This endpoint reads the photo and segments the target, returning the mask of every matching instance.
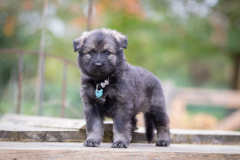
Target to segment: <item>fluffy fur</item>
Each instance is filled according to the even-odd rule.
[[[156,144],[158,146],[167,146],[170,144],[169,119],[166,113],[164,96],[161,84],[157,77],[147,70],[141,67],[133,66],[126,62],[123,50],[127,48],[128,38],[115,30],[105,29],[104,28],[82,33],[81,37],[75,39],[73,43],[74,47],[74,51],[78,51],[78,64],[82,74],[81,82],[82,84],[81,94],[84,104],[84,110],[86,121],[87,139],[84,143],[85,146],[90,147],[94,147],[99,146],[103,136],[103,121],[106,116],[113,119],[113,126],[114,140],[112,146],[114,148],[127,148],[131,140],[132,129],[136,128],[136,114],[143,111],[145,115],[146,137],[150,143],[154,135],[153,131],[156,129],[157,131],[158,140]],[[110,83],[103,90],[103,97],[97,98],[95,94],[96,85],[109,77]],[[96,63],[101,63],[102,67],[96,67]]]

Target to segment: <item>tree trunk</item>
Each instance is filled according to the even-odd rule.
[[[233,72],[232,81],[231,88],[235,90],[240,90],[240,53],[238,54],[233,54],[233,60],[234,64],[232,65],[234,65]]]

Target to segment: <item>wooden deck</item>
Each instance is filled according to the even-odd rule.
[[[219,160],[224,159],[240,159],[240,132],[216,131],[192,130],[184,130],[172,129],[171,134],[172,144],[168,147],[156,147],[154,143],[150,144],[146,143],[144,129],[140,128],[134,132],[132,141],[127,149],[111,148],[112,136],[112,122],[106,122],[104,127],[105,131],[103,142],[100,147],[84,147],[82,142],[86,139],[85,121],[83,120],[56,118],[8,114],[3,116],[0,121],[0,159],[3,160],[14,159],[18,160],[25,159],[62,159],[66,160],[71,159],[102,159],[106,160],[111,159],[169,159],[169,160],[174,159],[190,159],[194,160],[207,159]]]
[[[48,143],[44,142],[40,143],[32,142],[0,142],[0,150],[1,160],[18,159],[18,160],[25,159],[29,159],[33,160],[38,159],[53,159],[64,160],[81,159],[98,160],[105,159],[103,160],[122,159],[134,159],[138,160],[151,159],[157,160],[158,159],[179,160],[183,159],[184,160],[189,159],[196,160],[209,159],[214,160],[229,159],[235,160],[240,159],[240,146],[216,145],[201,145],[177,144],[173,144],[169,147],[157,147],[153,144],[143,144],[135,143],[129,145],[129,148],[125,149],[111,148],[111,143],[102,143],[100,147],[85,147],[80,143]]]
[[[75,119],[59,118],[32,116],[19,115],[11,114],[3,115],[0,121],[0,141],[4,141],[13,142],[17,141],[24,142],[82,142],[86,139],[85,122],[84,120]],[[211,144],[234,145],[240,145],[240,132],[227,131],[207,130],[189,130],[175,129],[171,129],[171,137],[172,143],[179,144]],[[145,132],[144,128],[140,128],[134,132],[133,137],[131,143],[146,143]],[[112,122],[105,122],[104,129],[105,127],[104,137],[103,142],[112,142],[113,138],[112,127]],[[154,143],[156,140],[156,134],[153,141]]]

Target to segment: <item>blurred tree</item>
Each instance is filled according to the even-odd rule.
[[[116,7],[112,1],[105,0],[98,2],[104,6],[105,13],[103,16],[107,27],[119,30],[127,35],[129,39],[129,46],[126,51],[126,56],[129,62],[135,65],[140,65],[150,70],[162,79],[173,79],[179,86],[197,86],[226,87],[229,83],[229,64],[227,55],[224,54],[226,50],[222,50],[215,46],[211,39],[212,26],[209,22],[209,12],[198,10],[210,10],[210,8],[205,2],[197,1],[191,1],[179,0],[175,1],[165,0],[160,1],[150,0],[151,1],[145,0],[137,1],[134,8],[138,8],[138,12],[142,12],[145,14],[139,14],[136,12],[128,12],[125,7],[127,4]]]
[[[231,1],[203,0],[163,0],[159,1],[153,0],[121,0],[117,1],[105,0],[93,0],[93,28],[105,27],[118,30],[128,36],[129,40],[129,48],[125,51],[128,61],[134,65],[140,65],[150,70],[162,79],[174,79],[176,84],[180,86],[220,87],[225,88],[230,84],[230,76],[229,69],[231,66],[230,55],[238,55],[239,29],[240,24],[238,7],[240,3],[236,0]],[[41,18],[43,5],[43,1],[23,0],[16,1],[12,0],[6,0],[1,2],[0,21],[0,48],[22,48],[38,50],[40,42],[41,24]],[[80,35],[86,28],[86,22],[87,0],[77,0],[65,1],[55,0],[50,1],[46,32],[46,52],[54,53],[75,61],[77,55],[72,52],[72,40]],[[50,59],[45,62],[49,67],[46,71],[46,80],[53,82],[59,81],[58,74],[61,76],[57,63]],[[237,75],[239,66],[236,56],[234,56],[235,64],[235,75],[233,79],[237,82],[239,75]],[[73,72],[71,80],[78,79]],[[229,18],[234,19],[233,22],[229,23]],[[223,8],[225,5],[229,5],[228,9]],[[3,68],[5,61],[0,64]]]
[[[130,0],[93,0],[93,29],[103,27],[115,29],[127,35],[129,40],[128,50],[125,50],[127,60],[132,64],[141,66],[148,69],[163,80],[170,79],[174,81],[178,87],[198,87],[229,88],[231,82],[233,89],[240,89],[239,74],[240,59],[239,55],[240,47],[239,43],[240,37],[240,18],[239,0]],[[34,50],[39,50],[42,18],[43,1],[25,0],[0,0],[0,48],[20,48]],[[50,0],[49,4],[46,28],[46,52],[56,54],[62,56],[76,62],[76,54],[73,53],[72,46],[72,40],[81,35],[82,32],[86,30],[87,18],[87,0],[71,0],[67,1],[59,0]],[[62,64],[52,58],[47,58],[45,77],[46,82],[45,99],[46,101],[60,98],[62,70]],[[18,59],[17,55],[0,55],[0,98],[4,96],[3,92],[5,87],[15,85],[7,85],[10,79],[16,80],[17,76]],[[34,89],[34,87],[37,65],[37,57],[24,55],[24,82],[27,81],[28,87]],[[76,68],[68,70],[68,84],[77,91],[79,83],[79,72]],[[76,107],[79,103],[79,96],[71,88],[68,92]],[[31,95],[35,94],[29,91],[28,99],[24,103],[32,101]],[[234,76],[231,77],[231,70],[233,70]],[[33,106],[30,102],[28,106]],[[51,112],[55,112],[54,108]]]
[[[213,28],[218,35],[214,36],[216,37],[218,36],[216,43],[222,49],[226,49],[233,62],[233,72],[231,86],[234,89],[240,89],[240,1],[238,0],[219,0],[219,1],[216,6],[213,7],[212,19],[214,27]],[[225,43],[222,44],[225,44],[223,45],[222,46],[221,40],[222,38]]]
[[[30,29],[30,24],[31,16],[26,15],[35,13],[36,16],[40,11],[41,3],[34,3],[30,0],[20,0],[18,1],[11,0],[7,1],[1,1],[0,6],[1,10],[0,11],[0,48],[29,48],[27,49],[37,48],[39,44],[40,30],[33,31],[36,33],[32,34],[26,33],[26,28]],[[6,55],[4,54],[0,56],[0,98],[10,79],[12,78],[16,79],[17,75],[18,55],[10,54],[12,55]],[[31,61],[33,59],[27,59]]]
[[[211,81],[210,75],[215,74],[211,71],[209,71],[209,66],[213,69],[213,64],[207,64],[204,61],[205,58],[215,57],[215,63],[222,61],[216,57],[218,57],[220,53],[227,58],[231,60],[233,64],[232,68],[232,72],[227,74],[228,76],[232,76],[230,84],[232,89],[240,89],[240,44],[239,46],[240,38],[240,0],[234,0],[230,1],[226,0],[185,0],[173,1],[167,0],[157,1],[151,0],[152,1],[141,0],[147,16],[149,14],[152,19],[159,22],[162,27],[163,35],[170,31],[173,36],[169,35],[167,37],[162,43],[167,42],[167,39],[171,37],[178,37],[173,41],[169,41],[169,48],[173,48],[175,47],[185,53],[185,57],[179,61],[189,63],[191,68],[189,74],[193,79],[195,83],[204,83],[210,80]],[[186,58],[193,62],[187,62]],[[214,65],[218,66],[220,65],[216,64]],[[217,70],[213,71],[217,73]],[[217,77],[220,78],[219,74]],[[225,71],[229,69],[225,69]]]

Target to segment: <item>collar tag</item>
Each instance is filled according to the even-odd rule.
[[[103,93],[103,89],[98,90],[97,88],[95,91],[96,98],[97,97],[98,98],[102,97]]]
[[[103,93],[103,87],[104,89],[106,85],[107,86],[109,83],[109,78],[107,79],[103,82],[101,82],[101,83],[96,85],[96,87],[95,94],[97,98],[98,98],[102,97]],[[101,85],[102,89],[99,90],[98,85]]]

